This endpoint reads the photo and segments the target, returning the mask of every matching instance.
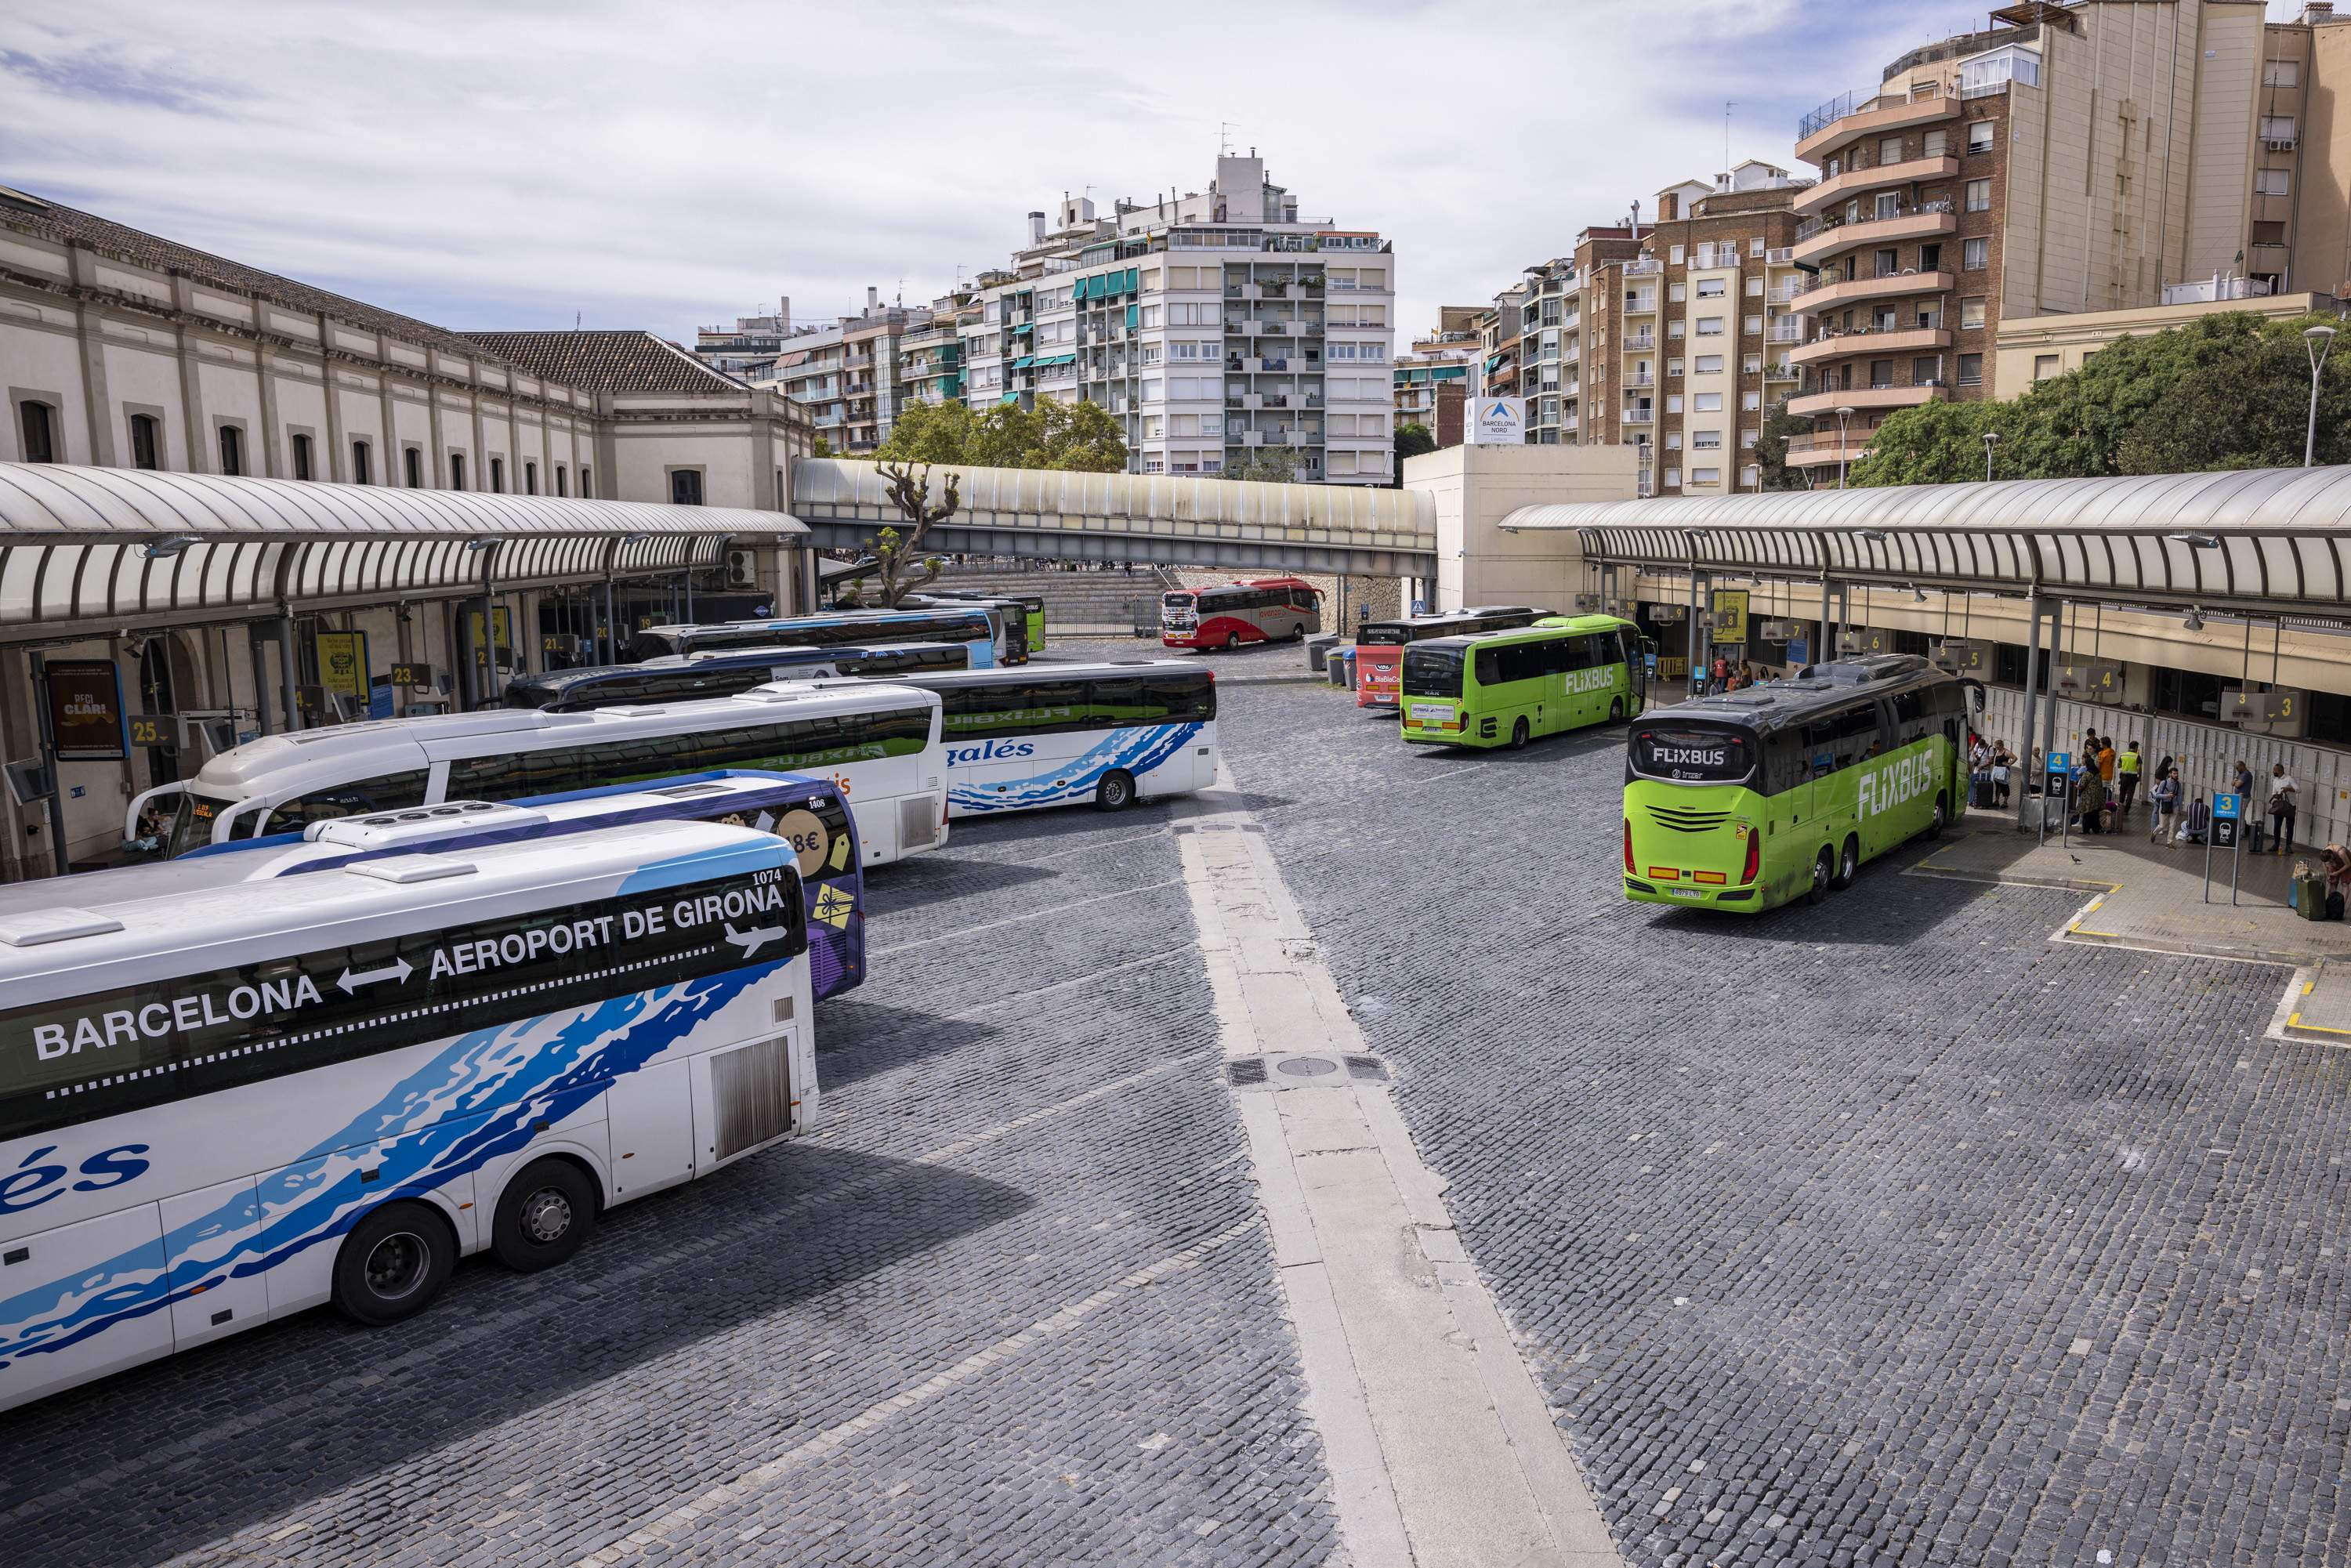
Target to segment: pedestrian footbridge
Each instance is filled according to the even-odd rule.
[[[926,536],[926,549],[945,553],[1433,578],[1437,560],[1436,509],[1428,496],[1403,490],[1340,485],[1279,484],[1160,476],[983,468],[941,465],[931,469],[932,494],[940,495],[950,474],[959,480],[959,510]],[[800,459],[794,464],[790,510],[821,549],[858,549],[883,526],[903,526],[875,463],[840,459]]]

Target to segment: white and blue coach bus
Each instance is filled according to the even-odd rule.
[[[941,698],[950,817],[984,816],[1009,810],[1089,802],[1105,810],[1119,810],[1137,800],[1191,792],[1212,785],[1218,768],[1214,673],[1190,660],[1032,665],[1025,670],[903,674],[894,683],[935,693]]]
[[[946,839],[946,780],[935,695],[902,685],[861,679],[812,685],[771,685],[739,695],[577,712],[506,709],[365,721],[258,738],[212,758],[193,779],[162,785],[132,799],[126,810],[125,838],[132,837],[143,808],[177,801],[161,849],[168,859],[209,844],[302,831],[314,822],[460,800],[506,800],[653,782],[723,769],[808,773],[830,779],[852,805],[862,863],[869,868],[943,845]]]
[[[277,881],[262,899],[225,856],[218,886],[83,904],[81,881],[55,879],[56,902],[0,915],[0,1409],[329,1301],[369,1325],[401,1321],[428,1305],[461,1255],[486,1249],[522,1271],[559,1264],[579,1249],[603,1208],[707,1174],[806,1128],[817,1097],[802,891],[789,842],[752,829],[675,821],[444,852],[424,823],[415,850]]]
[[[738,694],[772,682],[850,676],[885,681],[906,673],[970,668],[969,649],[953,643],[911,643],[872,645],[780,647],[709,651],[682,655],[664,655],[635,664],[582,667],[514,676],[505,687],[503,706],[554,712],[653,704]]]
[[[947,642],[967,646],[971,668],[996,668],[1005,631],[1000,615],[978,604],[948,604],[901,610],[849,610],[797,617],[720,623],[654,626],[639,631],[629,644],[627,658],[638,662],[716,649],[852,645],[886,642]]]

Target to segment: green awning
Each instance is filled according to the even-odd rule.
[[[1033,332],[1034,322],[1025,322],[1015,325],[1012,329],[1013,335],[1018,335]]]
[[[1033,355],[1025,355],[1018,358],[1013,361],[1012,369],[1030,368],[1037,362]]]
[[[1125,319],[1126,328],[1131,331],[1139,329],[1139,306],[1132,304],[1126,307]]]
[[[1034,361],[1035,368],[1044,368],[1074,363],[1076,358],[1075,353],[1037,358]]]
[[[1123,275],[1123,291],[1129,293],[1139,292],[1139,268],[1127,268]]]
[[[1007,392],[1000,400],[1000,403],[1017,403],[1019,395],[1017,392]]]

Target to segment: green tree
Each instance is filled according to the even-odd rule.
[[[1229,480],[1273,483],[1291,483],[1297,478],[1295,460],[1287,446],[1263,446],[1248,453],[1237,463],[1228,465],[1222,476]]]
[[[2337,325],[2323,316],[2268,321],[2248,312],[2229,311],[2198,319],[2179,328],[2124,338],[2095,353],[2075,371],[2042,382],[2016,399],[1960,403],[1931,402],[1895,413],[1873,434],[1870,455],[1853,466],[1847,482],[1855,486],[1952,482],[1983,476],[1983,434],[2000,434],[1993,470],[1997,478],[2074,477],[2292,465],[2300,463],[2311,389],[2304,331],[2309,325]],[[2322,461],[2351,461],[2351,354],[2331,358],[2321,390],[2319,455]]]
[[[1995,470],[1999,476],[2014,477],[2010,443],[2017,422],[2015,404],[1988,401],[1964,402],[1935,402],[1898,412],[1881,425],[1872,438],[1868,455],[1851,465],[1846,482],[1851,486],[1954,483],[1983,480],[1986,473],[1984,434],[1996,432],[2001,437]]]
[[[1064,402],[1049,400],[1040,402],[1033,415],[1036,428],[1035,438],[1023,455],[1020,466],[1081,472],[1123,472],[1129,458],[1121,423],[1099,404],[1089,401]]]
[[[874,452],[876,461],[1106,472],[1124,471],[1128,454],[1118,422],[1097,403],[1047,402],[1032,412],[1004,402],[977,412],[959,402],[910,404],[894,417],[891,434]]]
[[[1771,404],[1760,431],[1756,449],[1761,487],[1765,490],[1798,490],[1809,487],[1805,473],[1786,464],[1789,438],[1809,432],[1812,423],[1789,413],[1784,398]]]
[[[1416,422],[1405,422],[1395,428],[1394,442],[1394,464],[1390,484],[1391,487],[1401,486],[1403,465],[1406,458],[1428,453],[1437,450],[1437,440],[1426,425]]]
[[[813,438],[811,455],[820,458],[829,458],[834,456],[835,453],[828,440],[820,434]]]

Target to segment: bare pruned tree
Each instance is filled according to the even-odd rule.
[[[955,514],[959,507],[959,476],[951,472],[946,476],[939,500],[930,499],[931,465],[880,464],[891,502],[905,520],[905,531],[887,526],[868,542],[874,559],[875,595],[883,608],[895,608],[904,597],[936,580],[942,568],[939,556],[924,554],[922,548],[929,529]]]

